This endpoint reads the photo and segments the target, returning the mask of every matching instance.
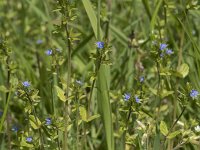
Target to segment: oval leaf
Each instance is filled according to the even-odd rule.
[[[160,130],[162,134],[166,136],[168,133],[168,129],[166,123],[163,121],[161,121],[160,126]]]
[[[87,113],[85,108],[84,107],[80,107],[79,109],[79,113],[80,115],[82,120],[86,122],[87,122]]]
[[[64,92],[60,87],[56,86],[55,87],[57,94],[57,95],[61,101],[66,102],[65,92]]]
[[[177,69],[177,75],[182,78],[184,78],[188,75],[189,71],[189,66],[185,63],[183,64],[178,68]]]

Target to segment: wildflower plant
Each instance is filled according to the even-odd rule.
[[[14,3],[4,2],[0,3],[1,8],[0,19],[1,34],[0,42],[0,149],[35,149],[42,150],[47,149],[64,150],[71,149],[75,150],[100,149],[114,150],[135,149],[199,149],[200,129],[199,123],[200,119],[199,83],[200,79],[199,60],[198,26],[200,22],[198,14],[199,10],[198,0],[193,0],[185,2],[169,1],[154,1],[150,3],[146,1],[114,1],[116,2],[97,0],[68,0],[44,1],[34,0],[34,2],[18,1]]]

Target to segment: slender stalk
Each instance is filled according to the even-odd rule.
[[[58,150],[61,150],[59,139],[59,132],[58,128],[56,128],[57,132],[57,136],[58,136],[57,140]]]
[[[31,107],[33,114],[34,117],[37,125],[38,126],[38,130],[40,137],[40,143],[41,141],[40,149],[43,150],[44,149],[44,145],[43,136],[40,128],[39,125],[37,118],[36,111],[32,101],[29,95],[25,89],[26,98],[27,97],[31,105]]]
[[[168,134],[165,136],[168,136],[171,131],[172,131],[174,127],[180,119],[184,112],[186,108],[187,107],[184,107],[181,113],[174,123],[173,124],[171,128],[169,130]]]
[[[159,115],[160,111],[161,102],[160,93],[161,89],[160,88],[161,77],[160,76],[160,67],[158,62],[156,62],[157,70],[158,82],[157,91],[158,97],[157,98],[159,102],[158,107],[158,111],[156,116],[156,120],[158,120]],[[156,121],[156,122],[157,122],[158,121]]]
[[[79,150],[79,123],[78,125],[79,119],[79,101],[78,92],[76,92],[76,97],[75,95],[77,103],[76,114],[76,149]]]
[[[178,105],[177,101],[178,91],[177,93],[178,88],[179,80],[177,77],[176,80],[175,93],[175,97],[173,101],[174,102],[173,105],[174,103],[173,116],[173,121],[175,121],[176,117],[177,109]],[[177,68],[179,68],[181,64],[182,60],[182,50],[184,39],[184,32],[181,33],[181,34],[180,49],[179,47],[178,58],[178,64]],[[174,141],[173,143],[173,139],[170,143],[169,141],[169,148],[172,149],[173,149]]]
[[[11,150],[11,139],[10,126],[11,122],[9,113],[8,112],[9,112],[9,108],[8,107],[7,115],[7,120],[6,118],[7,125],[7,129],[8,143],[8,149]],[[9,55],[6,61],[7,69],[7,81],[6,85],[9,90],[10,88],[10,79],[11,75],[9,63],[10,58]],[[6,103],[8,101],[9,93],[8,91],[6,94]]]
[[[168,135],[172,132],[174,127],[180,119],[183,114],[185,111],[186,107],[183,107],[183,109],[179,116],[178,117],[173,124],[169,130],[167,135],[165,137],[163,144],[163,146],[166,141]]]
[[[62,20],[62,25],[64,28],[67,40],[66,43],[67,41],[67,55],[68,53],[67,60],[67,64],[68,70],[67,81],[66,96],[66,100],[69,96],[69,87],[71,83],[71,59],[72,47],[70,39],[69,29],[68,22],[64,23],[63,24],[64,20]],[[68,102],[64,103],[63,109],[63,113],[65,124],[65,126],[63,138],[63,150],[67,150],[68,149],[67,142],[68,132],[67,134],[68,119],[67,115],[68,116],[70,112],[69,103],[71,102],[67,101]],[[65,12],[68,12],[68,1],[59,0],[59,2],[58,0],[60,7],[61,5],[61,11],[63,15],[63,18],[64,16],[67,20],[69,18],[69,14]]]

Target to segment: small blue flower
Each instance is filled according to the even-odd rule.
[[[137,104],[138,102],[139,104],[140,100],[138,97],[139,96],[135,96],[135,100]]]
[[[52,122],[51,118],[46,118],[45,121],[46,121],[46,125],[50,125]]]
[[[44,42],[40,39],[39,38],[36,42],[37,45],[38,43],[38,45],[43,43]]]
[[[144,76],[140,77],[140,83],[144,82],[144,77],[142,77]]]
[[[51,54],[52,56],[52,50],[50,49],[46,51],[45,50],[46,55],[50,56]]]
[[[161,53],[160,56],[162,59],[164,57],[164,53]]]
[[[166,52],[167,55],[169,55],[173,54],[173,51],[171,49],[167,49]]]
[[[193,98],[197,98],[197,97],[199,94],[200,93],[196,90],[192,89],[190,92],[190,97]]]
[[[26,142],[30,143],[30,142],[34,141],[33,140],[32,136],[30,136],[26,138]]]
[[[25,87],[30,87],[30,83],[28,81],[24,81],[23,83],[22,81],[22,85]]]
[[[158,49],[162,50],[166,48],[167,48],[167,44],[161,43],[160,46],[160,48]]]
[[[129,93],[125,93],[124,96],[124,100],[127,101],[130,99],[131,95]]]
[[[76,80],[76,83],[80,85],[83,85],[83,82],[79,81],[81,80]]]
[[[20,129],[15,125],[14,125],[11,130],[15,132],[16,132]]]
[[[97,48],[102,49],[104,48],[104,42],[98,41],[97,43],[96,41]]]
[[[0,111],[0,118],[3,114],[3,111]]]

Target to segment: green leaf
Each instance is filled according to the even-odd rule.
[[[100,117],[100,115],[98,114],[94,114],[96,115],[90,116],[87,120],[87,122],[89,122],[95,119]]]
[[[96,38],[98,37],[97,32],[98,31],[97,28],[97,19],[94,11],[92,7],[92,5],[90,1],[91,0],[82,0],[84,7],[88,16],[92,27]],[[100,36],[101,38],[103,34],[101,27],[100,29],[100,34],[99,32]]]
[[[159,10],[163,1],[164,0],[159,0],[157,4],[156,3],[156,8],[155,8],[152,16],[150,26],[152,32],[154,29],[155,23],[156,25],[156,21],[158,14]]]
[[[160,130],[162,134],[166,136],[168,133],[168,129],[166,123],[163,121],[161,121],[160,126]]]
[[[82,120],[86,122],[89,122],[95,119],[100,117],[100,115],[98,114],[91,116],[88,118],[86,108],[81,106],[80,108],[79,106],[79,113],[81,117]]]
[[[105,132],[108,150],[112,150],[116,149],[114,148],[113,123],[112,125],[111,107],[109,95],[109,84],[110,80],[109,75],[109,66],[103,65],[101,65],[101,66],[98,73],[97,82],[97,97],[98,105],[100,112],[100,113],[102,117],[105,130]]]
[[[58,86],[54,86],[56,90],[57,95],[61,101],[66,102],[66,100],[67,100],[65,96],[65,92],[59,87]]]
[[[171,133],[167,136],[168,139],[172,139],[177,136],[177,135],[181,133],[181,132],[182,131],[178,130],[176,131],[175,131]]]
[[[39,118],[36,117],[35,119],[35,116],[31,115],[29,116],[31,127],[34,127],[32,128],[36,129],[40,128],[41,124],[41,120],[40,122]],[[37,121],[36,122],[36,120],[37,120]]]
[[[159,94],[156,89],[150,88],[149,89],[153,94],[158,96],[160,93],[161,98],[167,97],[168,96],[174,93],[174,91],[168,91],[165,89],[163,89]]]
[[[24,140],[23,139],[20,143],[20,146],[24,147],[33,148],[35,146],[32,144],[28,143]]]
[[[85,108],[86,107],[79,107],[79,113],[81,117],[82,120],[86,122],[87,122],[87,112]]]
[[[174,91],[168,91],[164,89],[165,90],[162,90],[161,94],[161,98],[167,97],[168,96],[174,93]]]
[[[184,78],[188,75],[189,71],[189,66],[185,63],[183,64],[179,67],[177,69],[177,76],[183,78]]]
[[[1,85],[0,87],[0,91],[4,92],[4,93],[8,92],[7,88],[5,86]]]

